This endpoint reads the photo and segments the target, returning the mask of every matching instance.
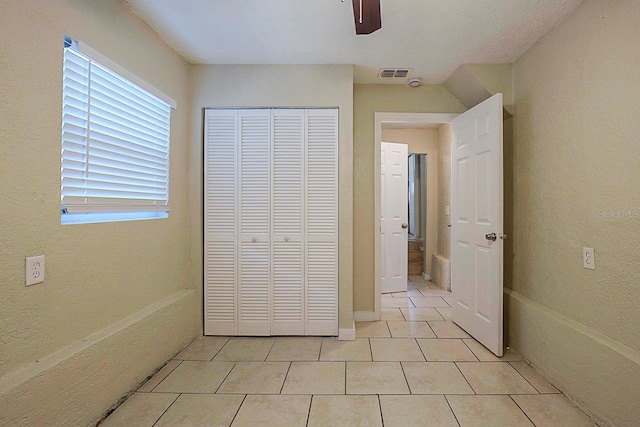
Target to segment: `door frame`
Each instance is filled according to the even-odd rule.
[[[380,181],[381,169],[381,153],[382,129],[385,124],[403,128],[419,128],[427,124],[438,124],[451,123],[453,119],[459,115],[459,113],[448,114],[446,113],[410,113],[388,112],[374,112],[374,119],[374,226],[373,230],[374,234],[374,302],[375,310],[374,314],[375,320],[380,320],[381,316],[381,245],[380,232],[381,222],[380,218],[381,210],[381,185]]]

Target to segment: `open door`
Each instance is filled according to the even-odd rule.
[[[407,290],[408,254],[408,144],[381,142],[381,149],[381,276],[381,293],[399,292]]]
[[[452,274],[451,281],[453,299],[452,320],[497,356],[503,356],[503,238],[503,139],[502,94],[496,94],[453,120],[451,211],[452,224],[451,237]]]

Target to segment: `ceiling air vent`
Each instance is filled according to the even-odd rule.
[[[388,68],[379,69],[378,77],[383,78],[406,78],[410,73],[413,69],[404,68],[400,69]]]

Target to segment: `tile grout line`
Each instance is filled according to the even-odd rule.
[[[389,333],[389,338],[394,338],[392,333],[390,329],[388,321],[385,320],[384,322],[385,322],[387,329]]]
[[[541,377],[543,381],[544,381],[556,391],[548,392],[544,392],[539,391],[540,394],[548,395],[549,394],[560,394],[565,395],[562,391],[540,372],[528,361],[524,357],[519,361],[512,361],[508,362],[513,366],[513,363],[522,363],[533,370],[535,373]],[[534,385],[534,388],[538,389]]]
[[[148,392],[151,393],[163,383],[171,374],[172,373],[183,363],[183,360],[180,360],[178,364],[157,384]],[[177,359],[173,359],[171,360],[175,360]]]
[[[422,347],[418,341],[417,337],[416,339],[415,337],[414,339],[424,358],[426,362],[430,362],[426,356]]]
[[[414,395],[414,394],[408,381],[408,380],[403,363],[401,360],[400,364],[401,370],[402,370],[405,381],[409,390],[409,395]],[[425,363],[427,363],[426,361]]]
[[[215,394],[217,394],[219,390],[227,379],[231,373],[235,368],[237,366],[238,362],[233,362],[234,364],[227,374],[226,374],[224,378],[220,383],[216,389],[214,393]]]
[[[458,365],[458,364],[462,362],[453,362],[456,367],[469,386],[475,395],[476,395],[480,394],[476,392],[476,391],[470,383]],[[475,362],[465,362],[468,363],[477,363]]]
[[[505,362],[524,379],[537,393],[541,395],[542,393],[521,373],[512,365],[512,362]]]
[[[344,383],[343,381],[344,387],[344,394],[346,397],[347,393],[347,363],[348,362],[344,361]]]
[[[162,413],[156,420],[152,425],[152,427],[156,425],[159,421],[167,412],[173,405],[182,394],[180,393],[178,393],[178,395],[171,403]]]
[[[216,353],[212,358],[211,361],[215,361],[213,360],[223,351],[227,344],[228,345],[231,341],[231,337],[228,337],[227,340]]]
[[[446,394],[443,394],[443,396],[446,402],[450,409],[450,410],[454,417],[459,427],[460,426],[461,426],[460,422],[448,399]]]
[[[465,347],[469,349],[469,350],[479,363],[480,362],[481,362],[479,358],[472,349],[468,345],[465,341],[465,339],[461,339],[461,340],[465,346]]]
[[[318,354],[318,358],[317,361],[321,361],[322,350],[325,338],[323,337],[322,337],[320,342],[320,346]]]
[[[511,400],[512,401],[513,401],[516,406],[534,426],[535,427],[536,425],[533,421],[520,405],[516,402],[512,395],[508,395]]]
[[[275,346],[277,338],[274,338],[270,347],[263,361],[264,362],[266,362],[272,350]]]
[[[427,325],[429,329],[433,334],[435,338],[435,339],[439,339],[439,338],[433,329],[428,321],[425,321],[425,322]]]
[[[233,417],[229,426],[231,426],[237,417],[237,416],[239,413],[241,408],[246,400],[248,395],[246,394],[245,394]]]
[[[384,427],[384,417],[382,411],[382,407],[381,403],[380,394],[377,394],[378,405],[379,407],[379,412],[380,414],[382,427]]]
[[[309,406],[307,414],[307,419],[305,425],[305,427],[308,427],[310,418],[311,408],[313,403],[314,395],[312,394],[310,399]]]
[[[226,345],[230,340],[230,338],[228,336],[226,340],[224,343],[214,354],[209,361],[213,361],[213,360],[220,352]]]
[[[289,373],[292,365],[293,361],[288,361],[289,365],[279,392],[278,394],[281,395]]]

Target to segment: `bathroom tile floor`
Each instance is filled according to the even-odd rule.
[[[356,323],[356,341],[339,341],[334,338],[306,337],[231,338],[223,337],[199,337],[142,386],[101,423],[99,427],[176,426],[310,426],[462,426],[499,426],[576,427],[596,425],[517,354],[508,350],[503,358],[497,358],[451,321],[450,294],[412,275],[407,291],[382,296],[382,321]]]

